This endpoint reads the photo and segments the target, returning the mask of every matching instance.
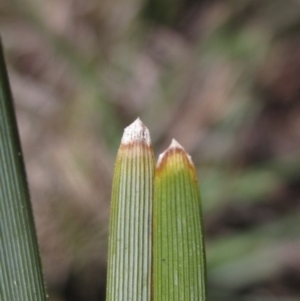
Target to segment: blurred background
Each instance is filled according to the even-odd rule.
[[[207,246],[209,301],[227,300],[236,301],[287,301],[300,300],[300,6],[299,0],[92,0],[18,0],[0,0],[0,27],[16,109],[30,187],[41,252],[50,301],[104,301],[105,289],[107,237],[111,184],[114,161],[124,128],[139,116],[150,130],[156,157],[175,137],[192,156],[199,175],[204,212]]]

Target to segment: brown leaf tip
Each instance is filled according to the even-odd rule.
[[[159,155],[157,163],[157,168],[159,168],[166,159],[170,153],[177,153],[179,152],[184,153],[189,163],[189,164],[193,166],[193,163],[191,158],[182,146],[174,139],[172,139],[172,141],[170,145],[164,152]]]
[[[126,145],[136,143],[143,143],[150,147],[151,144],[150,133],[146,126],[143,123],[138,117],[134,122],[127,127],[125,128],[123,136],[121,142],[121,144]]]

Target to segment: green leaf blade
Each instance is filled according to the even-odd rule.
[[[204,241],[202,219],[200,195],[195,170],[190,158],[179,144],[174,139],[171,145],[159,159],[157,169],[156,168],[153,221],[153,237],[154,267],[153,271],[154,301],[202,301],[206,300],[206,275]]]
[[[16,300],[29,301],[42,301],[46,300],[46,292],[43,277],[32,211],[24,166],[12,100],[3,54],[1,46],[0,49],[0,301],[12,301]]]
[[[139,119],[125,130],[117,157],[113,182],[111,212],[108,262],[107,301],[117,301],[126,300],[139,301],[141,300],[150,301],[151,295],[151,280],[152,212],[153,191],[155,166],[153,153],[151,145],[149,132]]]

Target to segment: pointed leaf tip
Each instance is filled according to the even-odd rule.
[[[123,136],[121,142],[124,145],[136,142],[140,143],[144,143],[148,146],[152,145],[151,144],[150,134],[148,129],[138,117],[134,122],[127,127],[125,128]]]
[[[181,144],[177,143],[179,142],[173,138],[171,143],[169,147],[169,149],[173,148],[176,149],[176,148],[184,150],[184,149]]]
[[[193,165],[193,163],[191,157],[186,151],[183,147],[178,141],[173,138],[170,145],[164,152],[159,155],[157,163],[157,167],[159,167],[162,163],[165,158],[169,153],[179,151],[183,152],[187,158],[190,164]]]

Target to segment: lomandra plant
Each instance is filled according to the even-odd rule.
[[[200,198],[196,174],[192,161],[183,148],[174,140],[168,149],[160,156],[156,169],[149,131],[138,118],[132,125],[125,129],[117,157],[113,182],[109,245],[107,291],[107,301],[206,301],[205,277],[205,255]],[[9,84],[2,49],[0,44],[0,301],[45,301],[47,297],[43,277],[29,193]]]
[[[195,168],[190,157],[179,143],[173,140],[169,148],[159,157],[155,171],[154,160],[149,131],[138,118],[134,123],[125,129],[116,161],[113,183],[109,238],[107,301],[206,301],[206,274],[205,253],[200,195]]]

